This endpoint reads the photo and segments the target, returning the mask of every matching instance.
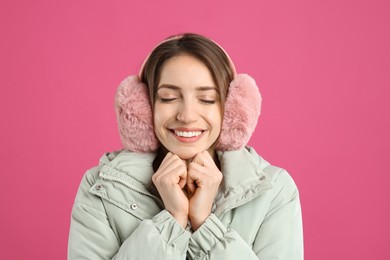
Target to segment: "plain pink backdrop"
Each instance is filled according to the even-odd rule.
[[[137,73],[144,58],[154,45],[169,35],[187,31],[201,33],[214,39],[224,47],[235,62],[238,72],[247,73],[256,79],[263,96],[263,109],[257,130],[250,142],[262,156],[274,164],[287,168],[299,186],[303,210],[306,259],[390,259],[390,176],[388,167],[390,142],[390,49],[390,2],[386,0],[363,0],[197,1],[109,1],[95,0],[73,1],[2,1],[0,5],[0,119],[1,166],[0,185],[0,259],[65,259],[71,208],[81,178],[85,171],[96,164],[103,152],[121,149],[113,106],[113,98],[117,86],[127,75]]]

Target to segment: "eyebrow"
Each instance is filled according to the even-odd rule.
[[[174,90],[180,90],[181,88],[175,85],[168,84],[164,84],[157,87],[158,90],[162,88],[166,88]],[[214,90],[218,92],[219,92],[217,88],[212,86],[200,86],[195,88],[197,89],[195,90],[204,91]]]

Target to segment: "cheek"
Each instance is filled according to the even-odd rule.
[[[221,131],[222,123],[222,113],[220,109],[218,108],[214,110],[209,112],[207,116],[209,121],[213,128],[219,132]]]
[[[168,106],[156,103],[154,106],[153,111],[153,120],[154,128],[160,128],[171,118],[172,114],[171,108],[170,110]]]
[[[157,111],[160,111],[157,105],[154,105],[153,112],[153,125],[155,129],[157,129],[161,123],[160,124],[161,120],[161,115],[163,115],[159,112]]]

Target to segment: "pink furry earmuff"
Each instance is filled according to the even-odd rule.
[[[222,151],[235,150],[240,149],[246,145],[254,131],[261,111],[261,103],[262,99],[258,88],[253,78],[245,74],[238,74],[230,84],[227,98],[225,102],[225,107],[222,127],[219,139],[216,145],[216,149]]]
[[[128,77],[121,82],[116,93],[115,100],[115,109],[117,118],[120,137],[123,145],[126,149],[137,152],[149,152],[157,150],[159,143],[154,132],[152,110],[149,97],[148,88],[145,84],[139,81],[138,75],[134,75]]]
[[[117,118],[120,137],[124,148],[136,152],[154,152],[159,146],[159,142],[154,133],[152,110],[147,86],[143,83],[139,81],[139,75],[134,75],[128,77],[122,81],[117,90],[115,98],[115,109]],[[222,151],[235,150],[240,149],[246,145],[255,129],[261,110],[261,96],[258,88],[253,78],[245,74],[236,74],[234,79],[230,84],[227,97],[225,103],[224,117],[220,136],[216,144],[216,149]],[[235,71],[234,65],[225,51],[234,72]]]

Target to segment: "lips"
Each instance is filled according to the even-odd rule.
[[[182,131],[174,130],[174,132],[177,136],[184,137],[188,138],[193,137],[199,136],[202,132],[203,131]]]
[[[193,129],[175,128],[177,129],[172,129],[170,130],[174,137],[181,142],[185,142],[186,143],[191,142],[195,142],[199,140],[202,137],[205,130],[199,129]]]

